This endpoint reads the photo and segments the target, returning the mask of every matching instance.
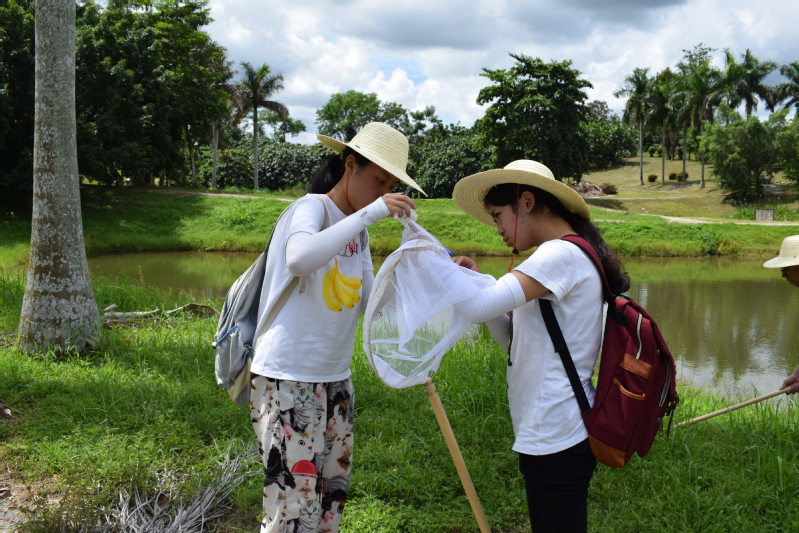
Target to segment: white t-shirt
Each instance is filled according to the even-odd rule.
[[[515,436],[513,451],[530,455],[547,455],[564,450],[582,441],[588,437],[574,393],[559,355],[555,351],[541,314],[539,301],[533,300],[514,310],[513,321],[513,339],[507,376],[509,401]],[[554,312],[565,339],[589,402],[593,405],[595,390],[591,381],[599,350],[602,324],[602,287],[599,275],[590,259],[576,245],[560,240],[552,240],[542,244],[533,255],[514,269],[533,278],[550,290],[541,297],[552,301]]]
[[[306,382],[330,382],[343,380],[349,377],[362,295],[364,271],[373,271],[367,238],[362,249],[359,235],[357,235],[323,267],[308,275],[302,277],[260,342],[251,367],[253,373],[273,378]],[[317,199],[307,196],[293,202],[276,226],[270,246],[258,316],[259,325],[294,277],[286,263],[285,253],[287,241],[291,235],[302,232],[313,234],[320,232],[324,222],[324,208]],[[331,227],[346,217],[329,197],[322,196],[326,204]],[[339,283],[333,295],[331,283]]]

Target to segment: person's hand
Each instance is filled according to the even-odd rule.
[[[787,387],[791,387],[787,394],[793,394],[799,391],[799,365],[788,378],[786,378],[780,388],[783,389]]]
[[[416,208],[415,204],[410,197],[402,194],[394,193],[388,193],[381,196],[384,202],[390,212],[389,216],[410,217],[411,215],[411,211]]]
[[[453,261],[459,266],[481,273],[481,271],[474,260],[466,256],[461,256],[453,259]]]

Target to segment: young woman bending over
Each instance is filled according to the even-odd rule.
[[[542,317],[539,298],[550,301],[571,354],[584,390],[590,402],[594,401],[595,391],[591,381],[600,346],[602,331],[602,284],[597,270],[587,255],[574,244],[560,239],[567,235],[579,235],[589,242],[599,254],[613,294],[620,294],[629,289],[629,279],[623,267],[591,222],[587,205],[577,193],[555,179],[547,167],[534,161],[520,160],[498,169],[463,178],[454,189],[453,199],[460,208],[477,220],[496,227],[499,235],[514,252],[538,248],[530,257],[471,300],[456,306],[457,310],[473,323],[486,322],[492,335],[509,354],[507,374],[509,403],[515,436],[513,448],[519,455],[520,470],[524,477],[528,508],[533,532],[585,532],[587,528],[587,504],[588,488],[596,463],[590,448],[578,403],[559,355],[555,352]],[[455,261],[460,265],[477,270],[473,260],[462,256]]]

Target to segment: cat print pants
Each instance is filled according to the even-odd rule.
[[[353,439],[353,392],[351,379],[329,383],[309,383],[275,379],[253,375],[250,400],[251,420],[257,437],[265,471],[263,494],[264,516],[260,533],[336,533],[347,497],[351,467]]]

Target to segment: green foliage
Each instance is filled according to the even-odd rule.
[[[477,136],[472,132],[466,132],[411,146],[411,163],[408,170],[420,186],[427,194],[429,198],[451,198],[455,184],[462,178],[481,171],[484,164],[489,161],[490,154],[479,146]]]
[[[777,144],[782,162],[782,168],[784,172],[784,177],[794,181],[799,182],[799,119],[796,115],[788,127],[784,131],[777,133]]]
[[[393,102],[381,102],[375,93],[363,93],[354,90],[333,94],[325,105],[316,111],[318,132],[345,142],[350,140],[369,122],[384,122],[402,132],[408,139],[410,144],[417,144],[423,139],[426,132],[431,128],[446,130],[441,121],[436,115],[434,106],[428,106],[422,110],[409,112],[400,104]]]
[[[658,176],[657,174],[649,174],[648,177],[648,181],[651,183],[653,183],[657,180]]]
[[[765,206],[775,210],[774,217],[775,221],[794,221],[799,220],[799,208],[792,208],[782,205]],[[756,220],[756,209],[764,207],[763,206],[757,207],[750,206],[748,207],[742,207],[736,210],[736,212],[728,218],[743,220]]]
[[[104,8],[92,2],[78,7],[76,89],[79,167],[82,174],[107,184],[118,184],[127,178],[138,185],[149,182],[151,176],[166,175],[173,180],[184,173],[184,151],[186,146],[210,141],[212,121],[224,114],[227,94],[215,86],[222,76],[214,67],[224,60],[224,50],[199,29],[210,22],[209,11],[204,2],[196,0],[180,3],[159,3],[156,9],[141,10],[134,6],[116,3]]]
[[[475,128],[482,134],[485,144],[495,147],[492,165],[495,169],[518,159],[531,159],[540,161],[549,167],[556,178],[572,177],[579,181],[586,166],[587,142],[582,133],[581,126],[588,111],[584,102],[587,98],[584,89],[592,87],[591,83],[579,78],[580,72],[571,68],[571,61],[545,63],[541,59],[518,54],[510,54],[517,62],[509,69],[491,70],[484,68],[482,75],[494,84],[480,90],[477,101],[481,105],[489,104],[483,118],[476,122]]]
[[[306,127],[303,121],[286,116],[282,117],[276,113],[272,112],[266,112],[263,117],[262,120],[271,126],[273,129],[272,139],[277,142],[285,143],[287,136],[295,137],[301,133],[306,131]]]
[[[127,179],[140,184],[149,181],[150,175],[169,174],[172,179],[184,173],[186,143],[207,143],[211,132],[211,122],[222,113],[227,95],[214,85],[220,75],[213,66],[223,60],[224,50],[199,29],[210,22],[209,11],[204,1],[191,0],[186,2],[163,2],[150,9],[140,9],[136,3],[114,2],[106,6],[91,2],[78,4],[76,24],[76,75],[77,139],[80,174],[104,183],[122,183]],[[28,190],[32,184],[33,115],[34,111],[33,2],[12,0],[0,5],[0,186]]]
[[[253,164],[251,147],[245,143],[229,149],[219,152],[217,168],[217,188],[234,187],[252,188]],[[210,186],[212,169],[212,155],[210,149],[203,147],[197,151],[200,163],[198,172],[202,182],[206,186]]]
[[[261,144],[259,154],[259,188],[266,188],[270,190],[277,190],[288,189],[297,187],[304,188],[325,159],[330,156],[329,150],[319,145],[304,145],[298,144],[266,141]]]
[[[702,149],[706,150],[709,162],[714,165],[713,173],[718,179],[722,187],[730,190],[733,198],[737,201],[750,201],[763,196],[765,184],[770,181],[780,161],[780,148],[777,142],[777,135],[786,129],[785,119],[786,111],[771,115],[768,121],[762,122],[756,117],[749,117],[745,120],[736,120],[725,127],[717,124],[711,124],[702,138]]]
[[[586,162],[589,169],[604,169],[619,163],[621,159],[635,155],[638,135],[635,128],[626,125],[617,119],[610,121],[596,121],[584,123],[582,127],[582,134],[588,145]]]
[[[367,123],[378,121],[382,121],[381,104],[375,93],[365,94],[354,90],[350,90],[345,93],[339,93],[333,94],[325,105],[316,111],[318,130],[320,134],[326,135],[346,142],[353,138]],[[396,108],[392,109],[396,113]]]
[[[32,187],[33,163],[32,155],[34,122],[34,3],[30,0],[7,0],[0,3],[0,188],[23,190],[29,191]]]

